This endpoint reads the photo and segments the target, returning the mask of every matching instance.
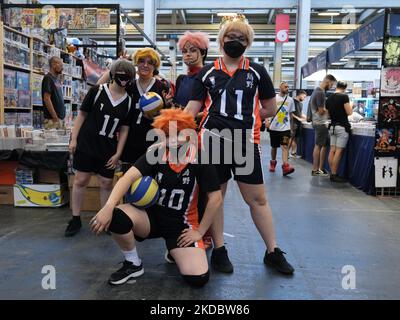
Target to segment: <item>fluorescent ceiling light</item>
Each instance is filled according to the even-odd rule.
[[[318,15],[321,16],[338,16],[341,14],[338,12],[331,12],[325,11],[327,12],[318,12]]]
[[[218,12],[217,15],[218,16],[222,17],[225,16],[235,16],[238,14],[234,12]]]
[[[140,13],[136,12],[135,12],[128,13],[128,16],[133,17],[139,17],[140,15]]]

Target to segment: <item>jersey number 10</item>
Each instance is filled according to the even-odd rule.
[[[102,129],[99,133],[100,135],[105,136],[107,135],[106,131],[110,117],[109,115],[104,115],[105,120],[104,121]],[[108,137],[112,139],[114,136],[114,132],[118,124],[119,120],[118,118],[114,118],[114,123],[112,128],[108,135]]]

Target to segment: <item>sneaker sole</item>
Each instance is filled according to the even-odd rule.
[[[144,270],[142,267],[142,269],[129,275],[126,277],[120,280],[116,281],[109,280],[109,283],[113,285],[120,285],[126,283],[129,279],[138,277],[144,274]]]
[[[176,264],[176,263],[175,261],[170,259],[168,256],[168,251],[166,251],[164,257],[167,263],[172,264]]]
[[[264,261],[265,265],[267,265],[269,267],[273,268],[277,271],[283,274],[288,275],[293,275],[294,273],[294,269],[293,271],[289,271],[281,269],[274,264],[268,261]]]
[[[80,229],[78,231],[70,233],[65,233],[65,237],[72,237],[78,233],[79,233]]]
[[[213,269],[214,270],[218,272],[223,273],[230,274],[234,272],[234,268],[232,266],[232,269],[226,270],[228,269],[222,270],[219,268],[215,266],[216,265],[211,262],[211,265]]]
[[[286,176],[293,173],[295,170],[295,169],[292,170],[288,172],[284,173],[283,172],[283,176]]]

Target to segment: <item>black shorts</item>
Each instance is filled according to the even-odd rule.
[[[76,150],[73,156],[73,168],[79,171],[98,174],[103,177],[111,179],[114,177],[114,169],[109,169],[105,167],[107,160],[100,159],[91,156],[78,150]]]
[[[289,145],[290,138],[291,136],[291,132],[290,130],[286,131],[274,131],[270,130],[270,137],[271,147],[275,148],[279,148],[282,145],[286,146]]]
[[[150,225],[150,232],[146,238],[143,238],[135,235],[135,239],[140,242],[141,242],[147,239],[162,238],[165,240],[166,246],[169,251],[173,249],[178,248],[177,241],[181,234],[183,230],[190,227],[182,223],[177,223],[175,219],[167,219],[169,213],[161,212],[159,206],[156,205],[149,208],[145,209],[149,219]],[[196,247],[200,248],[205,249],[204,242],[201,240],[191,244],[189,247]]]
[[[299,138],[301,136],[302,130],[302,124],[294,124],[292,129],[291,132],[291,137],[294,138]]]
[[[249,184],[257,185],[264,183],[261,159],[261,152],[259,144],[241,142],[238,143],[222,139],[219,139],[219,145],[215,146],[209,146],[209,147],[202,145],[201,157],[206,154],[210,163],[214,164],[219,177],[220,184],[224,184],[231,179],[233,174],[234,180]],[[219,153],[219,161],[215,162],[213,159],[213,153]],[[204,132],[200,139],[205,139],[207,132]],[[231,150],[225,154],[225,149]],[[239,158],[235,157],[241,152]],[[204,159],[200,158],[201,163]]]

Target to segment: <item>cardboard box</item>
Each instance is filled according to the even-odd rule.
[[[24,185],[14,184],[14,206],[19,207],[59,207],[67,203],[69,199],[68,189],[66,184],[38,184]]]
[[[16,170],[18,166],[18,162],[16,161],[0,161],[0,185],[5,185],[12,186],[16,183],[15,170]]]
[[[0,204],[3,205],[12,205],[14,204],[13,187],[14,186],[6,185],[0,185]]]
[[[84,199],[83,204],[81,210],[84,211],[93,211],[97,212],[101,209],[100,200],[100,189],[98,188],[86,188],[84,195]],[[72,187],[70,187],[70,197],[71,195],[70,202],[70,207],[72,210]]]
[[[56,171],[45,169],[38,169],[37,174],[37,179],[40,184],[60,184],[66,182],[66,180],[62,179],[63,173]]]

